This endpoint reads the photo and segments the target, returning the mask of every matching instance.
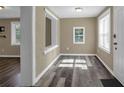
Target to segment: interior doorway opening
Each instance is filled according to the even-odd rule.
[[[15,87],[20,85],[20,53],[21,39],[20,41],[21,37],[21,33],[20,20],[20,7],[18,6],[2,6],[2,9],[0,11],[0,87],[7,87],[12,86],[10,87]]]

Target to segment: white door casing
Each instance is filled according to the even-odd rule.
[[[113,70],[116,77],[124,86],[124,7],[116,6],[118,7],[114,7],[114,36],[115,34],[114,42],[113,42],[114,45],[113,50],[114,54],[113,52],[114,55],[113,60],[114,58]],[[115,45],[114,43],[116,43]]]

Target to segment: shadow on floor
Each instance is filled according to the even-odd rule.
[[[123,85],[116,79],[101,79],[101,81],[104,87],[123,87]]]

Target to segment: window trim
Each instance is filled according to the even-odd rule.
[[[20,43],[18,43],[14,42],[16,38],[15,31],[14,27],[13,29],[13,24],[20,23],[19,21],[14,21],[12,22],[11,23],[11,45],[14,46],[20,46]]]
[[[44,14],[47,15],[48,14],[49,15],[55,19],[56,20],[58,20],[58,18],[50,11],[46,8],[44,9],[46,13]]]
[[[45,12],[45,17],[49,17],[47,18],[51,19],[51,45],[47,46],[45,46],[45,49],[49,49],[47,48],[53,47],[57,45],[58,45],[57,37],[58,36],[54,34],[58,33],[57,29],[58,31],[57,26],[58,18],[50,11],[46,8],[44,8]],[[53,35],[55,35],[54,39],[55,39],[53,43]],[[56,25],[55,29],[53,30],[54,27],[52,26]],[[55,32],[57,33],[53,34],[53,31],[56,30]],[[46,29],[44,30],[46,31]],[[44,33],[46,34],[46,32]],[[46,24],[46,23],[45,22],[45,24]],[[53,25],[53,23],[54,23],[54,24]],[[45,36],[46,36],[47,35],[45,35]],[[45,40],[45,42],[46,42],[46,41]]]
[[[57,48],[59,47],[59,45],[56,45],[52,46],[45,48],[44,53],[45,55]]]
[[[98,42],[97,40],[98,44],[98,48],[102,49],[104,51],[109,54],[111,54],[111,9],[110,8],[108,9],[102,14],[98,17]],[[100,30],[99,32],[100,28],[100,24],[99,24],[101,19],[108,15],[108,13],[110,18],[109,19],[109,39],[110,41],[109,46],[109,50],[108,50],[105,48],[101,46],[100,47],[99,40],[100,35],[99,37]]]
[[[55,49],[59,47],[58,40],[57,41],[58,36],[57,38],[58,29],[56,28],[56,35],[54,34],[55,35],[55,39],[56,39],[54,43],[53,41],[53,37],[52,39],[53,35],[52,37],[53,33],[53,20],[56,22],[54,22],[56,26],[57,27],[58,26],[58,22],[59,18],[54,15],[51,11],[48,10],[50,9],[44,8],[45,13],[45,17],[47,17],[51,19],[51,45],[49,46],[45,46],[44,53],[44,55],[46,55]],[[46,29],[44,30],[46,31]],[[46,32],[44,33],[46,34]],[[45,22],[45,24],[46,24],[46,23]],[[45,36],[46,36],[47,35],[45,35]],[[46,41],[45,40],[45,42],[46,42]]]
[[[85,44],[85,27],[73,27],[73,44]],[[82,34],[83,38],[83,42],[75,42],[75,29],[83,29],[83,36]]]

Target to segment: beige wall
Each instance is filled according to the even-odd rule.
[[[60,22],[61,23],[60,26],[61,30],[60,33],[60,39],[61,53],[66,53],[81,54],[95,54],[96,52],[96,39],[97,25],[96,27],[97,22],[96,18],[70,18],[66,19],[61,19]],[[76,27],[74,26],[85,27],[85,44],[79,44],[81,45],[75,44],[73,44],[73,27]],[[67,49],[68,47],[69,49],[69,50]]]
[[[0,33],[0,35],[3,35],[1,34],[6,35],[7,38],[1,38],[0,36],[0,55],[20,55],[20,47],[18,46],[12,46],[11,43],[11,22],[14,21],[18,21],[20,20],[16,18],[14,19],[0,19],[0,26],[5,26],[5,32]]]
[[[60,28],[60,33],[58,28],[58,43],[60,46],[61,47],[53,50],[49,53],[45,55],[44,56],[45,44],[45,16],[44,7],[40,6],[37,7],[36,8],[36,77],[51,63],[53,59],[57,57],[57,56],[60,52],[63,53],[73,53],[94,54],[98,53],[97,54],[112,70],[113,66],[112,57],[113,52],[112,54],[108,54],[102,50],[97,47],[97,19],[95,18],[78,18],[62,19],[59,21],[58,22],[58,27],[61,27]],[[76,26],[80,26],[85,27],[86,31],[86,41],[85,45],[74,45],[73,42],[73,27]],[[67,48],[70,48],[68,51]],[[60,43],[59,41],[60,38]]]
[[[44,8],[43,6],[40,6],[36,7],[36,77],[51,63],[54,58],[56,58],[59,53],[59,47],[55,49],[48,53],[49,54],[44,55],[45,45],[45,13]],[[59,43],[59,27],[58,30],[58,36],[57,34],[58,38],[58,45]],[[59,19],[58,21],[58,28],[59,26]]]
[[[98,44],[97,44],[97,54],[105,63],[110,69],[113,70],[113,7],[107,7],[104,11],[101,12],[101,14],[99,16],[106,10],[109,8],[111,8],[111,19],[112,21],[111,21],[111,53],[109,54],[104,51],[98,47]],[[98,36],[98,33],[97,33],[97,36]],[[98,37],[97,37],[98,38]],[[98,39],[97,40],[98,40]],[[98,42],[98,41],[97,42]]]

